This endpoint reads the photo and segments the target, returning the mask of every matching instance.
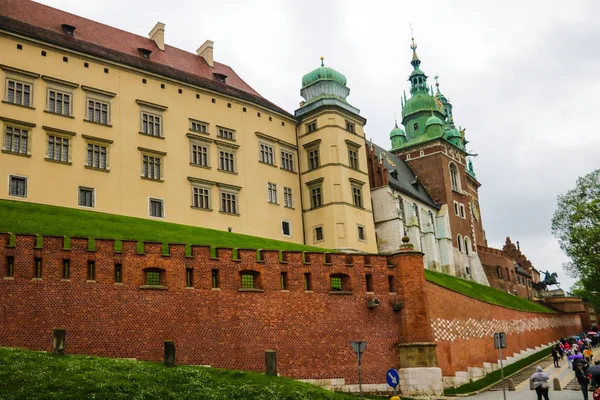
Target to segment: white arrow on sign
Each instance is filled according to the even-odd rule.
[[[388,373],[388,375],[392,383],[397,384],[397,381],[394,375],[390,373]]]

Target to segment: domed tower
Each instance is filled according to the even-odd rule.
[[[306,244],[343,251],[355,251],[376,252],[377,248],[368,181],[368,173],[364,131],[366,119],[360,116],[360,110],[350,104],[346,100],[351,90],[346,86],[347,80],[343,74],[325,65],[321,57],[321,65],[302,77],[301,95],[305,100],[295,112],[298,122],[297,133],[305,240]]]
[[[397,120],[395,123],[395,127],[391,130],[390,134],[390,138],[392,145],[392,149],[399,148],[403,146],[406,142],[406,137],[405,133],[402,129],[398,127]]]

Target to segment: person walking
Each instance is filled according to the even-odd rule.
[[[553,346],[551,351],[554,362],[554,367],[560,367],[559,363],[558,365],[559,356],[558,345],[554,345],[556,346]]]
[[[545,400],[549,400],[548,393],[550,385],[548,381],[550,376],[543,372],[543,368],[540,366],[538,366],[535,373],[531,376],[530,381],[533,382],[535,391],[536,391],[537,397],[538,400],[542,400],[542,395]]]
[[[589,381],[587,375],[587,374],[584,369],[582,363],[578,364],[575,371],[575,375],[579,384],[580,384],[584,399],[584,400],[588,400],[588,389]],[[539,396],[538,394],[538,398],[539,400]]]

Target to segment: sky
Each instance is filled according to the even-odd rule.
[[[292,113],[299,106],[301,77],[319,66],[319,56],[325,56],[325,64],[345,74],[351,91],[348,101],[360,109],[367,122],[365,132],[376,144],[390,148],[389,133],[394,125],[394,113],[401,114],[400,97],[409,87],[407,79],[411,71],[410,28],[412,23],[422,70],[431,78],[439,74],[440,89],[452,103],[455,122],[466,129],[469,150],[479,155],[474,159],[475,172],[482,185],[479,191],[482,217],[489,247],[501,248],[507,236],[520,243],[521,249],[538,270],[556,272],[565,290],[575,281],[562,270],[562,264],[567,261],[550,229],[558,195],[574,187],[576,178],[599,168],[600,138],[594,119],[598,114],[596,96],[600,91],[600,25],[596,20],[600,7],[599,1],[471,0],[436,1],[322,0],[287,1],[283,0],[160,1],[156,0],[40,0],[45,4],[131,32],[146,36],[158,20],[166,24],[165,42],[193,53],[207,39],[214,40],[214,60],[229,65],[261,95]]]

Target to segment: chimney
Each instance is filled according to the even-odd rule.
[[[149,34],[149,38],[153,40],[160,51],[165,51],[164,33],[165,29],[165,24],[160,22],[157,22],[153,29],[151,30]]]
[[[213,54],[213,48],[214,42],[210,40],[206,40],[196,51],[197,55],[203,57],[207,63],[210,67],[214,67]]]

